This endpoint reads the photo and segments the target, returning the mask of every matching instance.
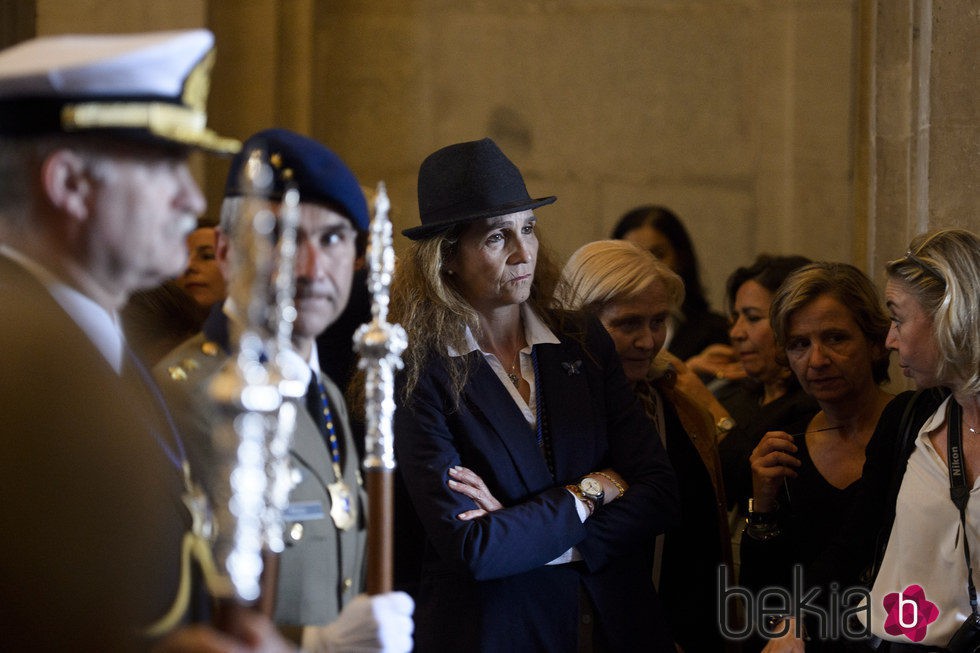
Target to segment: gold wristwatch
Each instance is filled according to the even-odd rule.
[[[602,505],[604,498],[604,490],[600,482],[591,476],[584,476],[577,485],[584,497],[593,502],[596,508]]]

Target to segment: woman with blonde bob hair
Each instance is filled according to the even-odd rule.
[[[590,243],[580,248],[569,257],[562,274],[562,283],[559,289],[559,301],[566,309],[582,311],[600,317],[606,308],[625,299],[633,299],[640,295],[656,282],[661,286],[666,301],[668,313],[678,310],[683,301],[685,289],[680,277],[652,254],[627,241],[617,240],[605,240]],[[648,376],[649,365],[638,365],[635,370],[630,365],[631,361],[624,361],[624,369],[630,379]],[[665,354],[659,358],[657,364],[662,373],[670,365]]]
[[[777,359],[784,365],[790,364],[786,349],[789,338],[791,321],[796,312],[822,295],[834,296],[843,306],[848,308],[856,325],[869,341],[881,346],[872,363],[874,381],[879,384],[889,381],[889,354],[884,345],[890,324],[888,316],[884,309],[879,292],[869,278],[854,266],[843,263],[822,262],[808,265],[794,272],[774,297],[770,319],[777,347]]]
[[[628,379],[641,399],[650,422],[655,424],[678,477],[681,503],[681,523],[658,540],[653,571],[676,645],[685,651],[722,651],[725,645],[717,629],[706,627],[704,615],[715,611],[719,564],[731,569],[731,551],[725,499],[718,458],[714,418],[700,402],[678,385],[678,368],[687,386],[701,386],[697,396],[717,403],[697,376],[664,349],[668,318],[683,302],[684,286],[679,276],[648,252],[624,240],[590,242],[574,252],[564,267],[561,303],[567,308],[597,316],[612,338]]]
[[[805,570],[831,542],[840,519],[854,499],[865,460],[865,451],[882,413],[893,397],[879,386],[888,380],[889,353],[884,343],[890,323],[875,284],[854,265],[835,262],[816,262],[798,269],[786,278],[774,295],[770,311],[770,320],[777,347],[777,358],[791,369],[804,392],[816,401],[820,409],[815,415],[767,432],[750,455],[753,490],[747,529],[741,543],[741,583],[751,589],[774,586],[791,589],[796,566]]]

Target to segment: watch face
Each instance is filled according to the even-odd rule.
[[[584,477],[579,484],[581,491],[589,498],[593,498],[601,495],[603,491],[601,483],[594,478],[590,477]]]
[[[735,423],[733,419],[729,417],[723,417],[718,421],[717,425],[719,429],[726,432],[731,430],[735,427]]]

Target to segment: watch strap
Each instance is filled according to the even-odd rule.
[[[770,511],[759,511],[756,506],[756,502],[754,498],[748,498],[748,509],[747,520],[749,524],[775,523],[778,511],[778,503],[775,509]]]
[[[626,489],[620,482],[610,475],[604,472],[600,471],[596,471],[591,474],[603,477],[609,481],[617,488],[618,492],[617,498],[622,497],[625,493]]]
[[[565,489],[572,493],[576,499],[586,505],[589,515],[593,514],[595,510],[595,502],[585,496],[577,485],[573,484],[565,485]]]

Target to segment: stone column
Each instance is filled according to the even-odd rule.
[[[884,262],[902,254],[912,236],[927,229],[956,225],[980,231],[978,194],[980,173],[980,91],[977,84],[976,44],[980,39],[980,19],[973,3],[954,0],[861,0],[861,80],[858,149],[860,160],[855,184],[859,210],[855,222],[863,222],[869,239],[864,261],[872,276],[881,281]]]

